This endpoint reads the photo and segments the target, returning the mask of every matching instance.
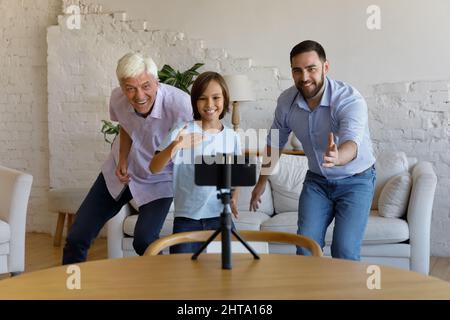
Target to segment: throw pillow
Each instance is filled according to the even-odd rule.
[[[400,152],[384,151],[376,156],[377,159],[375,164],[376,172],[376,182],[374,195],[372,205],[372,210],[378,210],[378,200],[382,190],[387,181],[392,177],[401,174],[406,171],[408,171],[408,161],[405,152]]]
[[[278,171],[275,171],[273,175],[269,176],[269,179],[272,190],[274,208],[276,213],[294,212],[298,212],[298,203],[300,194],[302,190],[304,178],[308,169],[308,163],[307,158],[303,156],[289,155],[284,154],[279,158]]]
[[[412,181],[410,174],[408,172],[395,176],[389,179],[383,188],[381,192],[380,196],[378,200],[378,211],[379,215],[388,218],[399,218],[403,216],[406,212],[408,204]]]

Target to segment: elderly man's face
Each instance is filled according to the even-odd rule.
[[[158,84],[157,80],[146,72],[142,72],[139,76],[127,78],[122,81],[122,89],[124,93],[135,110],[137,112],[144,115],[148,115],[152,108],[156,98]]]

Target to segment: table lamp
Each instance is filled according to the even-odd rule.
[[[251,101],[255,100],[255,96],[251,87],[251,83],[246,75],[225,75],[224,78],[227,84],[230,94],[230,100],[232,103],[232,119],[233,129],[236,130],[239,128],[240,121],[239,110],[239,102],[246,101]]]

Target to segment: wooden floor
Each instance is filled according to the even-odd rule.
[[[430,262],[430,275],[444,280],[450,282],[450,258],[440,257],[431,257]]]
[[[33,233],[27,233],[26,242],[26,260],[25,272],[29,272],[52,267],[61,265],[62,250],[63,246],[59,247],[53,247],[53,239],[49,234]],[[431,257],[430,264],[430,275],[450,282],[450,258],[435,257]],[[107,258],[107,247],[105,238],[100,238],[95,240],[88,254],[88,261],[94,260],[105,259]],[[10,276],[6,274],[4,275],[0,275],[0,280]]]
[[[62,252],[64,244],[64,238],[61,247],[54,247],[52,235],[40,233],[27,233],[26,237],[25,260],[25,272],[30,272],[43,269],[61,265],[62,257]],[[107,259],[107,249],[106,238],[100,238],[95,240],[88,254],[88,261],[103,259]],[[10,275],[0,275],[0,280],[8,276]]]

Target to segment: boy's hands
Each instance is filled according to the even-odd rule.
[[[203,139],[203,135],[200,133],[187,133],[185,129],[186,129],[187,125],[185,125],[181,131],[178,134],[174,141],[177,149],[190,149],[195,147],[201,143],[202,143]]]

